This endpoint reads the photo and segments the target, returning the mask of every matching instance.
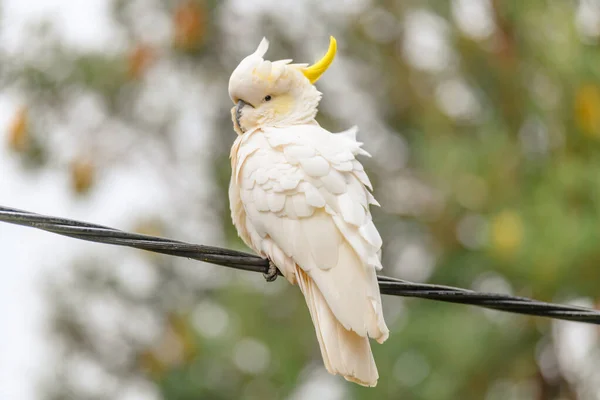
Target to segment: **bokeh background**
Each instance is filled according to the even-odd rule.
[[[228,155],[233,139],[226,82],[231,71],[266,36],[271,42],[268,59],[294,58],[298,62],[313,62],[325,52],[330,33],[339,40],[339,56],[317,85],[324,94],[318,121],[332,132],[359,125],[359,137],[373,157],[364,161],[382,206],[373,216],[384,238],[384,273],[391,276],[594,307],[600,303],[600,1],[385,0],[320,1],[234,0],[1,0],[0,11],[0,204],[198,243],[244,249],[230,222],[226,189],[230,174]],[[384,297],[385,314],[392,333],[386,344],[373,346],[381,377],[377,388],[367,390],[325,373],[310,318],[299,290],[281,279],[269,285],[256,274],[59,237],[25,228],[0,224],[0,398],[8,400],[47,399],[51,400],[334,399],[600,399],[598,328],[421,300]]]

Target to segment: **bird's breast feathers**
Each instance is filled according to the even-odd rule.
[[[367,188],[371,188],[371,183],[356,155],[368,155],[356,140],[356,127],[344,132],[333,134],[317,125],[298,125],[285,128],[266,128],[252,131],[238,137],[232,149],[232,188],[237,198],[232,200],[232,212],[235,200],[243,208],[247,222],[254,227],[249,245],[262,254],[261,244],[264,238],[268,237],[275,241],[289,257],[293,257],[303,269],[308,270],[312,267],[329,268],[335,260],[330,260],[331,256],[313,257],[302,264],[297,258],[307,258],[298,254],[303,244],[308,246],[304,250],[316,247],[327,253],[326,245],[329,241],[325,236],[312,247],[314,239],[326,235],[328,230],[335,229],[341,232],[341,238],[349,243],[365,264],[380,270],[379,252],[382,241],[372,221],[368,205],[377,203]],[[305,238],[298,231],[298,226],[318,224],[311,227],[310,234]],[[331,254],[338,243],[332,243]],[[234,221],[239,228],[239,221]]]

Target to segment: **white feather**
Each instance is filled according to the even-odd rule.
[[[371,190],[373,189],[372,185],[368,176],[364,171],[360,171],[354,170],[354,175],[358,178],[360,182]]]
[[[307,239],[309,246],[306,250],[311,253],[317,267],[326,270],[330,269],[336,266],[338,262],[338,257],[339,247],[342,240],[341,236],[331,218],[322,210],[316,213],[310,218],[305,218],[297,222]]]
[[[314,177],[321,177],[325,175],[329,172],[330,166],[329,162],[320,156],[315,156],[308,158],[300,158],[300,163],[303,169],[309,176]]]
[[[294,145],[289,145],[284,147],[283,152],[289,162],[297,163],[299,159],[312,157],[316,154],[314,149],[308,146]]]
[[[357,160],[353,160],[352,162],[353,166],[353,169],[356,171],[364,171],[364,168],[362,164]]]
[[[361,203],[352,198],[350,194],[347,192],[338,196],[338,202],[341,215],[344,220],[349,223],[358,227],[362,225],[365,219],[366,215],[365,211]]]
[[[377,249],[381,248],[382,244],[382,240],[380,235],[372,221],[370,221],[363,225],[358,229],[362,237],[370,244]]]
[[[301,194],[296,194],[287,198],[289,199],[291,198],[296,217],[301,217],[303,218],[312,215],[314,208],[309,205],[307,201],[305,196]]]
[[[322,176],[320,180],[323,184],[324,188],[333,194],[339,194],[344,193],[347,189],[345,179],[341,173],[333,169],[331,169],[327,175]]]
[[[347,161],[346,162],[342,162],[334,164],[335,169],[339,170],[337,171],[342,171],[346,172],[351,171],[353,170],[353,166],[351,162]]]
[[[265,55],[268,50],[269,46],[269,41],[264,37],[263,37],[256,50],[253,54],[253,55],[261,58]]]
[[[306,200],[307,204],[313,207],[318,207],[316,208],[324,207],[326,203],[324,198],[318,190],[310,184],[306,186],[305,192]]]
[[[377,200],[375,198],[370,192],[367,192],[368,203],[372,205],[374,205],[379,207],[381,206]]]
[[[354,156],[352,152],[348,150],[346,151],[339,151],[330,158],[330,161],[334,163],[338,163],[350,161],[355,161]]]
[[[251,191],[252,195],[251,201],[252,199],[254,201],[254,205],[258,211],[264,212],[269,210],[269,205],[267,200],[267,196],[264,190],[260,187],[256,187]],[[250,201],[248,197],[246,201]],[[243,197],[246,198],[246,196]]]
[[[353,126],[345,131],[340,132],[339,135],[342,136],[343,136],[353,142],[356,142],[357,132],[358,132],[358,128],[357,126]]]
[[[281,178],[280,183],[283,190],[288,190],[288,191],[296,188],[300,182],[301,181],[301,177],[296,175],[297,176],[291,175],[285,175],[285,176]]]
[[[264,168],[258,168],[253,174],[250,178],[254,178],[254,180],[260,185],[264,185],[262,184],[266,183],[269,178],[269,176],[268,171]],[[243,180],[246,181],[248,180]]]
[[[296,210],[296,206],[294,203],[294,196],[289,194],[286,198],[286,202],[284,208],[280,214],[278,215],[281,217],[285,217],[293,219],[297,219],[300,215],[298,215]]]
[[[285,204],[286,196],[282,194],[273,192],[267,195],[267,201],[269,206],[269,210],[273,213],[275,213],[282,210]]]

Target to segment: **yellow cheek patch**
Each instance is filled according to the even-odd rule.
[[[294,100],[292,96],[288,95],[282,95],[276,96],[273,100],[273,109],[275,113],[280,115],[290,113],[294,107]]]

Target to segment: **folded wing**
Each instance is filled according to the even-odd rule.
[[[356,129],[333,135],[316,124],[277,129],[271,128],[245,136],[240,148],[234,178],[240,188],[240,198],[245,210],[250,241],[253,248],[262,254],[271,257],[289,280],[297,281],[294,265],[280,266],[284,259],[291,259],[313,280],[335,317],[344,328],[362,337],[370,336],[382,343],[389,335],[383,318],[380,295],[375,272],[381,268],[380,258],[381,238],[372,220],[368,205],[377,203],[369,191],[371,184],[356,155],[367,154],[355,139]]]

